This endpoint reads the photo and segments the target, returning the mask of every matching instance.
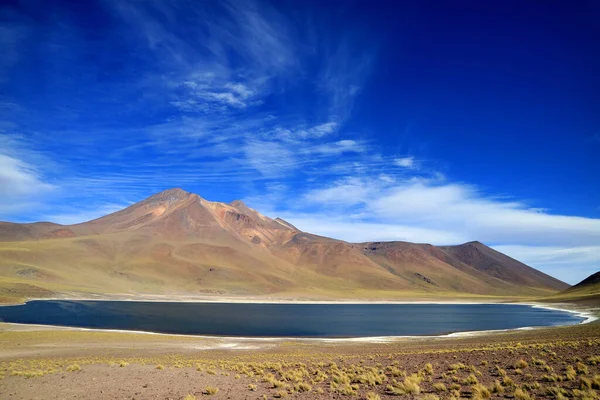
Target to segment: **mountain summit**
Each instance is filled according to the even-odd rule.
[[[275,294],[282,295],[307,295],[323,297],[375,297],[379,298],[481,295],[491,296],[546,295],[566,289],[568,285],[523,264],[478,242],[442,247],[404,242],[349,243],[304,232],[280,218],[272,219],[238,201],[228,203],[212,202],[181,189],[176,188],[161,192],[119,211],[91,221],[74,225],[61,225],[47,222],[28,224],[0,222],[0,297],[40,297],[53,292],[214,294],[249,295]]]

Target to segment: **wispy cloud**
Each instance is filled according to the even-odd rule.
[[[43,166],[50,167],[43,155],[28,147],[25,141],[19,136],[0,133],[0,216],[6,216],[21,212],[40,202],[43,196],[54,191],[58,188],[43,175]]]
[[[22,211],[31,205],[22,202],[23,199],[30,200],[38,196],[42,195],[55,189],[54,185],[44,182],[42,175],[38,169],[34,166],[16,158],[2,154],[0,154],[0,209],[2,209],[2,214],[10,214],[14,212]]]
[[[325,58],[324,67],[321,71],[319,84],[322,91],[328,95],[329,101],[327,105],[329,114],[338,121],[343,121],[350,116],[356,96],[359,94],[362,87],[362,83],[370,72],[372,62],[374,55],[369,52],[364,52],[354,55],[354,51],[344,39],[333,50],[329,49]]]
[[[344,153],[361,153],[367,150],[368,146],[363,142],[352,140],[344,139],[346,140],[342,140],[325,144],[317,145],[310,149],[309,152],[320,153],[328,155],[338,155]]]
[[[63,213],[49,213],[47,217],[48,220],[56,223],[67,225],[71,225],[93,220],[104,216],[123,209],[130,205],[126,203],[98,203],[100,204],[95,204],[91,207],[87,206],[80,207],[76,210],[71,209],[67,210]]]
[[[286,172],[290,169],[295,167],[296,163],[296,159],[293,151],[280,143],[265,141],[248,141],[244,147],[244,152],[247,159],[251,166],[263,175],[268,176],[278,175]]]
[[[409,224],[429,229],[437,229],[441,231],[459,231],[468,240],[480,240],[490,243],[503,244],[516,242],[531,245],[591,245],[600,242],[600,220],[573,216],[554,215],[517,201],[510,201],[481,193],[474,186],[457,183],[445,183],[441,184],[425,179],[412,178],[391,182],[373,177],[369,179],[355,178],[340,180],[327,187],[311,190],[304,197],[326,208],[341,202],[348,206],[358,207],[364,215],[372,221],[382,221],[386,223]]]
[[[593,272],[600,260],[597,243],[600,243],[600,219],[552,214],[546,210],[529,206],[524,203],[482,193],[475,186],[436,179],[433,173],[431,178],[417,176],[396,178],[385,175],[375,175],[348,177],[311,189],[303,194],[302,201],[293,203],[293,208],[279,210],[279,214],[303,230],[354,242],[359,241],[397,240],[421,242],[442,245],[462,243],[472,240],[480,240],[507,254],[572,283],[584,278],[588,272]],[[575,267],[577,273],[567,273],[569,266]]]
[[[395,165],[405,168],[416,168],[416,162],[414,158],[415,157],[410,156],[409,157],[405,157],[397,158],[394,160]]]
[[[335,108],[348,107],[366,75],[364,64],[368,53],[350,54],[346,44],[334,44],[335,54],[322,58],[312,50],[315,46],[314,38],[308,38],[293,30],[288,18],[266,4],[247,2],[226,1],[218,4],[200,6],[185,17],[204,25],[206,29],[195,29],[192,34],[180,35],[175,25],[177,8],[155,3],[116,5],[117,14],[132,24],[166,72],[154,75],[143,83],[164,91],[169,104],[185,116],[174,115],[170,121],[147,127],[146,131],[154,137],[112,153],[117,155],[150,147],[157,149],[163,145],[170,154],[179,153],[189,160],[204,157],[222,157],[222,168],[240,171],[242,179],[247,179],[246,170],[251,168],[258,173],[254,178],[274,178],[290,171],[323,161],[322,155],[363,152],[366,147],[366,143],[342,136],[340,118],[328,112],[314,114],[312,109],[305,115],[296,113],[294,101],[287,107],[281,107],[289,89],[302,84],[318,98],[315,110],[324,102]],[[320,78],[316,84],[301,73],[301,66],[316,61],[321,64]],[[265,113],[265,106],[274,100],[278,101],[278,107]]]
[[[573,284],[577,283],[592,274],[598,271],[598,265],[600,265],[600,246],[580,246],[576,247],[560,246],[533,246],[511,245],[501,245],[493,247],[497,250],[513,257],[533,267],[544,271],[566,282]]]
[[[219,82],[214,73],[205,73],[198,76],[190,77],[190,80],[183,81],[178,87],[177,99],[169,102],[181,111],[193,113],[195,112],[212,113],[225,113],[231,108],[243,109],[251,105],[258,105],[262,103],[259,96],[260,86],[255,84],[252,88],[248,87],[249,83],[231,82]]]

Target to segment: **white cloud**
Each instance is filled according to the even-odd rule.
[[[100,204],[90,207],[78,210],[74,212],[68,212],[56,214],[49,214],[46,218],[47,221],[65,225],[69,225],[76,224],[93,220],[123,209],[131,204],[125,204],[107,203],[105,204]]]
[[[318,203],[322,205],[332,206],[347,205],[352,205],[365,202],[371,193],[372,188],[359,179],[350,178],[339,182],[334,186],[329,187],[322,189],[310,191],[304,195],[304,199],[310,203]]]
[[[260,103],[258,99],[259,91],[259,85],[256,85],[254,89],[249,89],[250,82],[242,83],[236,83],[228,82],[228,72],[225,68],[220,75],[225,75],[224,77],[213,73],[203,73],[188,77],[188,79],[179,86],[183,90],[178,96],[177,100],[171,101],[171,104],[186,112],[215,112],[226,113],[229,108],[245,108],[250,105],[256,105]]]
[[[535,268],[540,269],[562,280],[571,284],[575,284],[586,278],[590,275],[600,270],[600,246],[561,247],[559,246],[534,246],[512,245],[499,245],[493,247],[497,250],[523,262]]]
[[[189,8],[184,19],[196,29],[181,29],[177,26],[179,7],[173,4],[164,2],[110,3],[126,25],[131,27],[129,34],[138,36],[154,56],[154,64],[161,72],[144,80],[144,84],[151,87],[154,92],[165,89],[168,102],[181,111],[188,113],[222,114],[259,104],[275,88],[275,81],[294,73],[299,64],[296,58],[296,46],[288,30],[287,19],[274,8],[251,1],[221,1],[212,7],[198,6]]]
[[[241,83],[229,83],[225,85],[225,87],[231,90],[238,95],[241,99],[245,99],[249,98],[255,94],[256,93],[252,90],[251,90],[245,85]]]
[[[328,143],[319,145],[316,145],[305,150],[305,152],[310,153],[319,153],[329,155],[336,155],[344,153],[360,153],[366,150],[366,144],[352,140],[346,140],[348,139],[335,142]]]
[[[0,198],[6,200],[13,199],[17,199],[23,196],[29,196],[52,190],[54,186],[42,181],[41,175],[35,167],[21,160],[0,153]]]
[[[244,148],[246,159],[250,166],[257,170],[265,176],[277,176],[295,167],[297,160],[292,150],[281,144],[276,142],[252,140],[247,142]]]
[[[551,214],[547,211],[529,207],[523,203],[485,195],[472,186],[455,183],[444,183],[434,180],[408,178],[401,180],[370,178],[348,178],[337,181],[330,185],[309,191],[303,197],[305,204],[299,209],[327,209],[327,218],[316,211],[314,217],[308,212],[291,213],[285,218],[307,231],[352,241],[365,240],[408,240],[443,245],[460,243],[472,240],[479,240],[551,274],[555,273],[566,279],[569,266],[578,271],[577,280],[598,266],[600,255],[597,245],[600,241],[600,219]],[[329,225],[329,218],[335,222]],[[350,208],[354,214],[347,213]]]
[[[49,165],[44,157],[26,147],[20,137],[13,135],[0,134],[0,216],[9,216],[38,205],[43,201],[44,196],[54,191],[58,188],[47,181],[42,172],[42,168]]]
[[[288,127],[276,126],[271,134],[280,140],[296,143],[296,146],[299,142],[303,142],[319,139],[334,133],[338,127],[338,123],[331,121],[308,127],[304,126]]]
[[[293,224],[300,229],[311,233],[352,242],[385,241],[406,241],[420,243],[460,243],[468,241],[466,237],[457,232],[436,230],[406,225],[362,221],[363,216],[328,214],[307,214],[288,212],[279,212],[279,216]],[[337,192],[341,195],[348,195],[348,192]]]
[[[483,195],[471,186],[460,184],[429,185],[422,183],[413,183],[409,182],[382,189],[372,188],[371,201],[364,204],[365,209],[375,218],[404,223],[409,221],[414,224],[446,230],[450,229],[457,230],[474,239],[495,243],[522,243],[533,244],[586,245],[600,242],[600,220],[573,216],[555,215],[532,208],[518,202],[513,202]]]
[[[332,122],[330,121],[313,127],[309,129],[305,130],[301,130],[296,134],[302,138],[319,138],[332,133],[335,131],[338,125],[336,122]]]
[[[354,101],[360,90],[363,82],[370,71],[371,61],[371,55],[366,52],[359,54],[354,54],[347,42],[342,41],[333,51],[327,51],[323,62],[324,66],[320,74],[320,88],[329,96],[329,115],[335,116],[336,121],[343,121],[350,116],[353,106]]]
[[[116,4],[115,9],[156,55],[157,66],[162,72],[145,80],[143,84],[165,93],[166,102],[189,117],[185,122],[172,120],[146,130],[151,135],[160,129],[159,139],[153,138],[147,144],[170,155],[181,154],[188,159],[202,157],[224,157],[222,165],[230,175],[236,167],[243,179],[248,179],[248,169],[259,171],[252,179],[272,178],[306,166],[315,166],[322,162],[332,163],[331,155],[364,153],[367,144],[340,136],[339,109],[348,109],[365,75],[366,54],[351,54],[347,45],[336,43],[330,48],[321,50],[319,41],[311,36],[298,36],[298,31],[291,31],[288,17],[278,12],[276,8],[257,2],[223,1],[216,8],[194,7],[185,18],[202,25],[203,29],[196,29],[184,36],[169,24],[177,20],[177,8],[165,3]],[[318,112],[307,110],[310,118],[298,111],[288,99],[277,104],[289,104],[288,109],[269,110],[262,115],[260,105],[272,100],[271,96],[285,96],[301,84],[308,91],[316,91]],[[302,69],[308,60],[318,66],[318,79],[309,78]],[[114,155],[120,156],[130,151],[138,151],[147,145],[135,143]]]
[[[394,164],[397,166],[405,168],[414,168],[416,167],[415,158],[411,156],[409,157],[398,158],[394,160]]]

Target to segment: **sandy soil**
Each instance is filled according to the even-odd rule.
[[[500,296],[466,295],[462,296],[452,293],[445,295],[438,295],[420,296],[414,293],[408,293],[405,298],[401,297],[393,299],[385,298],[351,298],[329,297],[300,294],[286,294],[279,296],[267,295],[263,296],[221,295],[154,294],[123,293],[99,294],[72,292],[65,292],[54,297],[30,297],[29,300],[84,300],[107,301],[130,301],[185,302],[234,303],[270,303],[287,304],[300,303],[323,304],[349,303],[354,304],[395,304],[418,303],[460,304],[483,303],[498,303],[534,301],[536,298]]]
[[[490,389],[499,380],[502,393],[490,393],[491,398],[515,398],[516,389],[523,389],[536,399],[553,398],[561,391],[563,396],[591,400],[600,393],[593,382],[595,376],[600,386],[600,321],[576,326],[443,337],[384,340],[367,342],[353,341],[278,340],[218,338],[84,331],[61,328],[0,324],[0,399],[182,399],[187,395],[219,399],[253,399],[282,397],[293,398],[365,398],[370,391],[383,398],[392,398],[393,389],[408,376],[420,373],[419,393],[400,396],[419,399],[432,394],[443,400],[462,397],[480,398],[472,393],[479,388],[469,375]],[[454,384],[456,392],[436,390],[433,385],[441,383],[448,389]],[[209,386],[219,388],[215,395],[204,394]],[[517,370],[513,367],[522,359],[528,365]],[[371,381],[374,373],[381,382]],[[433,370],[425,372],[428,362]],[[569,373],[572,366],[576,375]],[[346,389],[351,395],[341,394]]]

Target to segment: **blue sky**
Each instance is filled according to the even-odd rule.
[[[448,245],[477,239],[572,284],[600,269],[600,59],[600,3],[519,1],[488,2],[280,1],[32,1],[2,2],[0,17],[0,219],[21,222],[45,220],[63,223],[82,222],[114,211],[167,188],[180,187],[214,201],[242,200],[265,214],[285,218],[304,230],[351,241],[404,240]]]

